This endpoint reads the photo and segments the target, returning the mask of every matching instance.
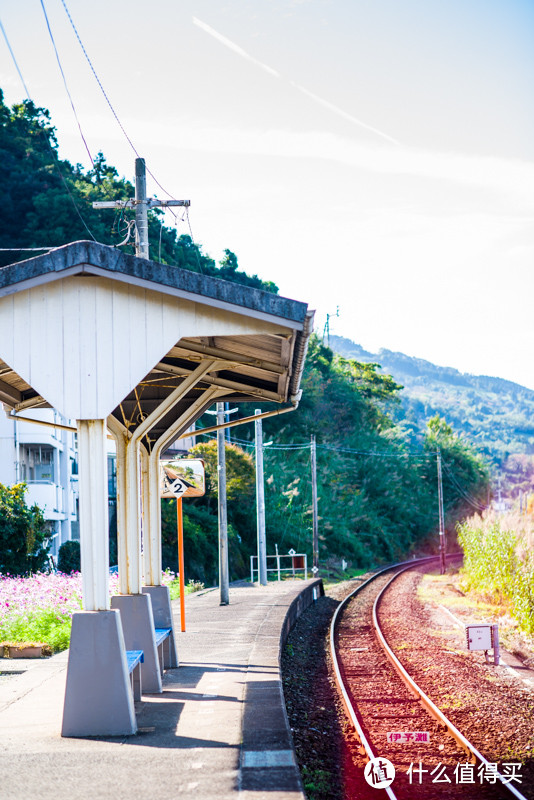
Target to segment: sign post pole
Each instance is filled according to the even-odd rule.
[[[160,498],[176,498],[179,578],[180,602],[181,632],[186,632],[185,615],[185,585],[183,527],[182,498],[192,496],[203,496],[205,492],[205,469],[203,460],[187,459],[173,460],[160,462]]]
[[[182,633],[186,631],[185,616],[185,591],[184,568],[183,528],[182,503],[182,496],[176,498],[177,514],[178,548],[179,577],[180,599],[180,607],[181,629]]]

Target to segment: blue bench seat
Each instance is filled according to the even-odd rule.
[[[165,664],[169,664],[170,652],[170,637],[172,632],[172,628],[155,628],[155,640],[159,658],[161,675],[163,676]]]
[[[172,630],[171,628],[156,628],[155,630],[156,642],[156,646],[158,646],[171,634]]]
[[[143,650],[127,650],[126,652],[128,671],[131,677],[131,682],[134,699],[134,701],[140,701],[142,692],[141,683],[141,673],[140,664],[144,662],[144,654]]]

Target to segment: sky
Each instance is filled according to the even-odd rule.
[[[50,110],[63,157],[88,169],[91,165],[59,69],[43,13],[44,4],[78,120],[92,155],[99,151],[127,178],[133,178],[135,155],[122,128],[165,191],[148,179],[148,195],[191,200],[190,229],[203,251],[219,261],[228,247],[237,255],[240,268],[278,284],[281,294],[307,303],[316,310],[316,330],[322,335],[328,313],[331,332],[351,339],[374,353],[383,347],[467,372],[503,377],[534,389],[534,277],[534,4],[529,0],[268,0],[165,0],[150,5],[140,0],[18,0],[0,5],[0,17],[32,100]],[[26,95],[5,42],[0,37],[0,85],[10,106]],[[65,3],[108,100],[104,96],[67,16]],[[188,235],[187,221],[167,214],[167,223]]]

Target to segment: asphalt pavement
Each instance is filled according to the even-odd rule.
[[[309,604],[321,589],[320,582],[295,580],[261,586],[246,584],[230,587],[230,604],[221,607],[217,590],[187,596],[186,603],[186,633],[180,633],[179,604],[173,602],[180,666],[165,673],[162,694],[144,695],[136,707],[139,730],[134,737],[63,739],[60,734],[68,652],[41,660],[0,660],[0,767],[0,800],[134,800],[153,797],[163,800],[305,800],[285,712],[279,669],[281,631]],[[6,669],[19,674],[5,675]]]

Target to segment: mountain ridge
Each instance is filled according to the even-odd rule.
[[[400,393],[401,405],[394,413],[395,419],[415,438],[420,437],[428,419],[437,413],[451,424],[456,432],[469,440],[489,458],[495,472],[503,472],[510,495],[534,489],[534,391],[510,380],[489,376],[463,373],[453,367],[441,367],[426,360],[383,348],[377,353],[372,353],[346,337],[330,335],[330,347],[341,356],[359,361],[379,364],[383,372],[390,374],[403,388]]]

